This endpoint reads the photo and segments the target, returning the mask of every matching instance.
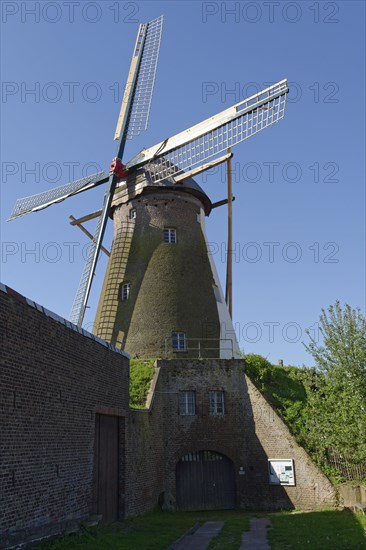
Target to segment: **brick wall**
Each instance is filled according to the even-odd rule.
[[[243,480],[241,491],[244,497],[245,492],[249,494],[248,504],[254,508],[262,508],[266,509],[281,508],[281,503],[289,502],[291,506],[300,509],[315,509],[331,507],[336,504],[336,497],[334,489],[329,481],[314,463],[302,447],[297,444],[286,425],[246,375],[245,382],[247,399],[244,400],[244,404],[246,421],[252,428],[250,440],[251,453],[248,457],[249,471],[254,471],[257,478],[251,476],[247,480]],[[268,484],[267,458],[294,458],[296,482],[296,487],[281,487]]]
[[[64,320],[5,287],[0,287],[1,358],[0,363],[0,453],[1,459],[0,482],[0,532],[5,538],[11,534],[73,519],[82,519],[95,512],[93,485],[95,419],[96,413],[126,417],[126,424],[120,420],[119,516],[142,513],[155,508],[162,493],[171,496],[173,504],[176,494],[176,465],[183,456],[192,451],[208,450],[223,454],[232,461],[236,482],[236,504],[242,507],[267,510],[285,508],[314,509],[335,506],[335,495],[331,484],[294,440],[285,424],[245,375],[245,365],[243,360],[220,360],[212,361],[184,360],[158,361],[150,408],[143,411],[128,411],[128,358],[108,344],[83,331],[79,332]],[[296,487],[270,486],[268,479],[268,458],[292,458],[295,464]],[[194,390],[196,394],[196,416],[179,416],[178,395],[181,390]],[[221,389],[225,396],[225,415],[217,418],[209,414],[208,390]]]
[[[128,406],[128,358],[105,343],[97,341],[90,335],[76,331],[69,323],[19,295],[3,285],[0,289],[1,356],[0,361],[0,450],[1,461],[0,478],[0,533],[5,537],[10,534],[72,519],[82,519],[93,513],[93,468],[95,417],[96,413],[124,416]],[[124,421],[120,420],[120,515],[124,514]]]
[[[236,483],[237,505],[247,508],[268,510],[285,508],[313,509],[335,506],[335,495],[331,484],[310,459],[304,450],[297,444],[284,423],[246,376],[244,361],[239,360],[197,361],[169,361],[158,361],[158,378],[152,403],[149,411],[136,411],[131,413],[128,447],[128,471],[135,484],[127,486],[126,509],[128,514],[140,513],[155,507],[162,491],[175,498],[176,483],[175,474],[177,461],[189,452],[200,450],[210,450],[226,455],[234,464]],[[292,458],[295,465],[296,487],[289,487],[270,485],[268,478],[268,459]],[[178,393],[182,390],[196,390],[196,416],[179,416],[178,411]],[[208,393],[209,389],[223,389],[225,396],[225,415],[221,417],[210,416],[209,411]]]

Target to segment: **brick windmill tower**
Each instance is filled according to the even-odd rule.
[[[141,152],[124,165],[122,161],[126,140],[138,135],[147,126],[160,44],[163,18],[159,18],[139,27],[116,130],[117,150],[108,173],[102,172],[37,195],[18,200],[10,219],[41,209],[75,194],[108,182],[102,210],[74,221],[74,225],[80,225],[83,220],[98,216],[98,223],[73,307],[70,320],[81,327],[108,218],[114,221],[114,240],[96,316],[94,331],[96,335],[121,347],[129,353],[147,357],[167,357],[230,358],[239,356],[239,349],[231,322],[231,216],[232,198],[230,168],[230,148],[283,118],[288,90],[287,81],[283,80],[204,121]],[[228,204],[228,258],[226,296],[224,297],[212,258],[209,253],[204,227],[205,218],[214,207]],[[194,176],[222,162],[228,162],[228,198],[214,204],[194,180]]]
[[[204,218],[212,211],[212,204],[208,197],[193,179],[189,178],[177,184],[170,179],[154,185],[147,170],[141,169],[133,174],[128,181],[116,190],[112,206],[114,225],[114,242],[96,316],[94,331],[98,336],[121,347],[130,353],[150,357],[184,356],[195,357],[233,357],[237,350],[237,344],[230,339],[220,338],[220,326],[228,330],[231,323],[217,277],[209,256],[204,227]],[[224,306],[220,312],[220,303]]]

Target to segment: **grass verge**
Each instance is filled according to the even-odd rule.
[[[171,544],[197,523],[202,524],[206,521],[222,520],[226,523],[219,535],[212,540],[208,550],[239,550],[242,533],[249,529],[250,517],[269,516],[274,527],[268,531],[268,539],[272,550],[366,550],[366,516],[345,511],[326,511],[303,513],[286,512],[273,514],[256,514],[238,511],[186,512],[168,513],[156,512],[118,522],[110,526],[84,529],[82,534],[66,536],[62,539],[37,546],[38,550],[76,550],[80,549],[97,550],[166,550]]]
[[[68,535],[62,539],[43,544],[36,547],[40,550],[72,550],[76,549],[101,550],[164,550],[198,522],[202,524],[206,521],[224,520],[225,524],[220,534],[211,541],[209,550],[239,550],[242,531],[249,529],[249,520],[250,514],[238,511],[206,511],[202,512],[187,512],[169,513],[155,512],[118,522],[108,527],[100,527],[84,529],[82,535]]]
[[[366,522],[366,517],[361,514],[354,514],[348,511],[340,511],[331,510],[318,512],[300,513],[283,513],[270,515],[273,527],[269,532],[268,537],[272,550],[359,550],[366,549],[366,538],[365,534]]]

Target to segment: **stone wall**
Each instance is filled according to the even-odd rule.
[[[314,509],[335,506],[335,493],[328,479],[322,474],[302,448],[297,444],[284,423],[246,376],[244,360],[197,361],[191,360],[176,360],[171,361],[158,361],[157,373],[158,377],[152,402],[149,411],[135,411],[131,413],[128,448],[130,460],[129,471],[136,484],[127,487],[126,510],[128,514],[140,513],[156,507],[161,492],[171,496],[174,503],[176,492],[175,472],[178,461],[189,452],[203,450],[214,451],[226,455],[235,465],[237,505],[245,508],[272,510],[297,508],[302,509]],[[277,459],[292,458],[295,465],[296,486],[270,485],[268,475],[268,458]],[[194,390],[196,394],[196,416],[179,416],[178,395],[181,390]],[[223,389],[225,397],[225,415],[221,417],[209,415],[208,390]]]
[[[340,505],[349,508],[360,511],[366,512],[366,486],[362,485],[355,486],[345,483],[339,486]]]
[[[94,513],[93,494],[93,472],[95,417],[97,413],[124,417],[128,408],[128,357],[111,346],[76,328],[66,321],[6,287],[0,286],[1,357],[0,362],[0,488],[0,534],[5,538],[17,532],[35,529],[54,523],[58,523],[73,519],[82,519]],[[120,493],[119,514],[124,516],[124,418],[120,419]]]

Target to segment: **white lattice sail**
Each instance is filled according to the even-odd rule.
[[[153,182],[157,182],[170,176],[179,174],[194,167],[232,147],[282,119],[284,116],[288,89],[287,80],[283,80],[210,118],[148,149],[143,150],[127,164],[128,169],[147,163],[147,168]]]
[[[147,129],[152,98],[161,40],[163,21],[163,15],[148,23],[140,25],[131,64],[130,72],[128,76],[116,129],[115,135],[115,139],[119,139],[125,116],[127,120],[126,129],[126,138],[131,139]],[[136,82],[133,81],[134,68],[139,62],[139,67]],[[128,100],[132,86],[134,91],[131,103],[132,104],[128,105]]]
[[[11,220],[29,213],[43,209],[53,204],[61,201],[71,196],[89,189],[108,181],[108,175],[104,172],[99,172],[97,173],[61,186],[34,195],[19,199],[16,202],[12,213],[9,220]]]

